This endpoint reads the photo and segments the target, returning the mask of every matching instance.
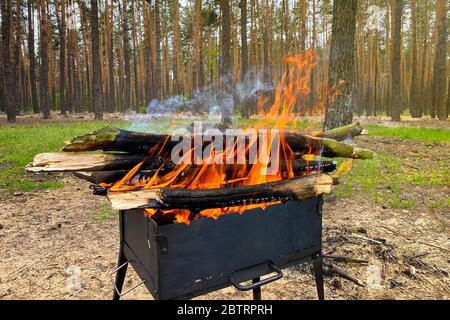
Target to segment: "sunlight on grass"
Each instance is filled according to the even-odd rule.
[[[126,128],[129,125],[125,122],[87,121],[76,121],[78,122],[50,123],[41,123],[30,125],[5,125],[0,128],[0,189],[7,191],[29,191],[41,189],[49,189],[62,188],[64,184],[53,179],[51,175],[47,175],[37,176],[26,172],[24,168],[30,162],[36,154],[46,152],[57,152],[65,142],[76,136],[88,133],[108,125],[112,125]]]
[[[408,195],[409,191],[415,187],[420,187],[441,186],[450,185],[450,169],[446,165],[439,168],[429,168],[418,171],[410,168],[404,165],[402,159],[384,155],[377,155],[374,160],[362,161],[355,161],[352,169],[344,179],[343,184],[336,189],[336,195],[344,197],[349,197],[353,195],[355,190],[359,190],[371,196],[373,202],[380,205],[385,204],[393,209],[410,209],[416,204],[415,199]]]
[[[427,142],[450,142],[450,130],[441,129],[419,128],[415,128],[403,127],[393,128],[376,125],[370,125],[365,128],[369,130],[369,137],[376,137],[383,136],[390,137],[408,140],[415,140]]]

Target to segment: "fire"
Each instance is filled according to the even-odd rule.
[[[257,145],[265,150],[267,155],[276,156],[276,161],[281,164],[275,174],[268,174],[270,163],[266,161],[258,161],[254,164],[235,164],[231,166],[215,163],[210,159],[238,157],[237,147],[219,152],[213,150],[207,159],[201,165],[195,164],[180,164],[167,174],[162,172],[163,167],[158,169],[146,179],[135,181],[134,177],[144,165],[145,160],[136,166],[124,177],[113,185],[109,185],[110,190],[116,192],[127,191],[140,188],[155,189],[167,188],[202,189],[249,186],[272,182],[294,177],[293,160],[306,156],[306,160],[313,159],[310,155],[295,155],[287,143],[283,134],[275,135],[269,132],[265,140],[258,143],[257,139],[249,139],[244,151],[247,160],[249,158],[251,149]],[[310,93],[310,81],[311,75],[318,61],[318,55],[313,51],[307,51],[294,55],[285,57],[283,61],[286,66],[276,90],[272,104],[267,113],[265,110],[271,99],[265,96],[260,96],[258,107],[261,119],[257,127],[262,128],[270,127],[284,130],[295,125],[297,121],[297,117],[294,111],[298,99],[307,97]],[[217,218],[226,213],[241,213],[254,208],[265,208],[275,203],[270,203],[206,210],[202,211],[195,216],[199,218],[204,217]],[[147,209],[146,214],[151,217],[158,215],[173,217],[177,222],[189,224],[193,218],[192,213],[188,210],[162,210]],[[169,159],[170,151],[165,148],[168,141],[164,141],[149,152],[148,158],[157,157]],[[194,146],[189,152],[183,155],[183,160],[193,159],[196,150]],[[278,147],[277,154],[273,155],[273,147],[275,143]]]
[[[334,175],[335,178],[338,178],[342,176],[347,174],[351,169],[353,165],[353,159],[350,159],[342,163]]]

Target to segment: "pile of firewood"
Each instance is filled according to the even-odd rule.
[[[108,127],[86,135],[75,138],[65,145],[59,153],[46,153],[37,155],[26,169],[31,172],[73,172],[78,177],[96,184],[102,184],[106,195],[115,209],[148,208],[171,209],[171,208],[197,210],[238,206],[256,203],[265,203],[309,198],[316,195],[330,192],[331,186],[337,182],[329,173],[336,169],[336,163],[331,161],[307,161],[301,157],[305,154],[329,158],[372,159],[374,153],[340,141],[366,133],[358,123],[312,136],[298,133],[286,132],[285,139],[290,147],[299,157],[291,164],[296,174],[294,178],[253,186],[232,186],[218,189],[184,189],[162,188],[152,189],[138,188],[128,191],[109,190],[107,186],[121,180],[135,167],[142,162],[137,172],[130,176],[127,183],[131,185],[139,185],[155,173],[162,174],[173,171],[177,166],[166,156],[149,156],[149,151],[162,146],[169,151],[178,143],[171,141],[170,136],[133,132]],[[190,174],[194,174],[197,166],[193,165],[188,168]],[[282,167],[288,164],[282,163]]]

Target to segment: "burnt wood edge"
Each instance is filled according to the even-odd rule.
[[[107,191],[107,196],[114,209],[122,210],[131,209],[143,209],[147,208],[160,209],[188,209],[192,211],[198,211],[208,209],[277,202],[285,202],[293,200],[301,200],[310,198],[325,193],[330,193],[332,185],[339,184],[336,179],[327,174],[318,174],[258,185],[245,187],[199,190],[177,189],[170,189],[166,188],[158,189],[142,189],[125,192],[117,192]]]

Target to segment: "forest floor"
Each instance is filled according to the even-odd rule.
[[[358,119],[370,129],[371,135],[355,139],[354,144],[376,151],[377,156],[374,160],[354,163],[352,169],[332,195],[326,197],[324,209],[324,251],[329,254],[365,259],[368,264],[333,263],[370,285],[364,289],[338,277],[325,277],[326,299],[450,299],[450,128],[449,123],[430,120],[408,121],[402,124],[403,130],[391,130],[392,124],[385,119]],[[111,299],[112,289],[107,273],[115,267],[119,241],[117,212],[112,211],[105,198],[92,196],[88,183],[79,180],[68,174],[46,174],[29,176],[16,169],[30,161],[34,153],[56,150],[66,138],[105,125],[79,119],[70,125],[55,119],[44,127],[41,120],[19,120],[19,124],[5,127],[0,117],[0,180],[4,181],[0,186],[0,299]],[[306,265],[286,270],[284,278],[263,288],[263,299],[316,299],[316,294],[311,265]],[[200,299],[249,299],[252,295],[229,288],[201,297]],[[138,288],[124,299],[152,299],[144,288]],[[133,271],[125,286],[130,287],[139,280]],[[42,141],[37,147],[33,141]],[[59,127],[57,134],[51,132]],[[119,121],[120,117],[109,120]]]

